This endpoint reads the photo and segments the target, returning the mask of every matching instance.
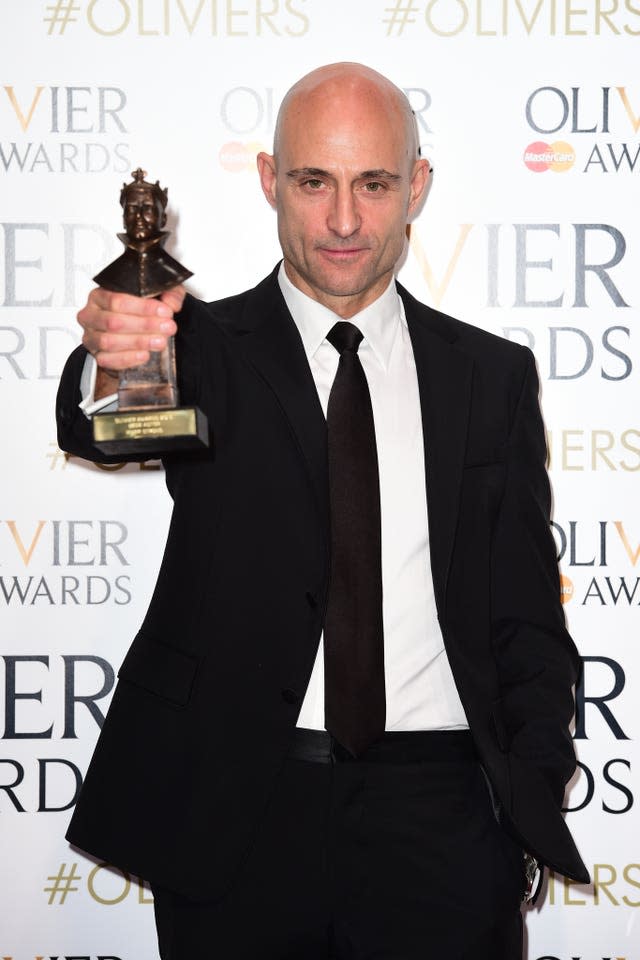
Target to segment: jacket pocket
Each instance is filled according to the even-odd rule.
[[[501,465],[505,463],[507,458],[507,454],[506,445],[502,444],[494,447],[485,447],[477,446],[472,444],[467,451],[464,463],[464,468],[469,469],[487,466]]]
[[[500,824],[502,819],[502,805],[496,793],[484,766],[480,763],[480,768],[489,797],[494,817],[497,823]]]
[[[118,672],[119,679],[135,685],[178,706],[186,706],[190,700],[198,665],[198,659],[161,641],[139,634],[134,641]]]

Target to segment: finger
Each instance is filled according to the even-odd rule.
[[[161,302],[167,306],[175,313],[179,312],[182,308],[183,302],[187,292],[184,286],[178,286],[164,292],[161,297]]]
[[[146,317],[158,316],[163,317],[172,317],[173,313],[172,308],[162,301],[154,298],[143,298],[120,292],[108,291],[101,288],[96,288],[90,292],[87,306],[94,306],[113,314],[123,314]]]
[[[163,350],[167,344],[167,336],[157,334],[123,333],[106,332],[91,330],[86,330],[82,340],[83,344],[89,353],[95,357],[99,354],[106,354],[114,355],[125,352],[129,353],[143,350],[146,354]]]
[[[111,312],[93,307],[87,306],[78,313],[78,321],[87,334],[98,333],[129,334],[173,336],[177,331],[177,326],[173,319],[156,316],[143,316]]]
[[[104,351],[97,352],[94,356],[99,367],[111,372],[119,372],[126,369],[133,368],[145,363],[149,360],[150,355],[148,351],[133,351],[122,351],[115,353],[111,353]]]

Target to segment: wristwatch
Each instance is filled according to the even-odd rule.
[[[530,854],[523,850],[524,862],[525,885],[522,900],[523,903],[529,903],[533,901],[537,894],[540,886],[541,872],[538,861]]]

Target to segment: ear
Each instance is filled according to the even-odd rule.
[[[410,183],[410,193],[409,198],[408,213],[414,212],[420,205],[426,194],[430,179],[430,168],[427,159],[419,159],[415,163]]]
[[[264,152],[260,152],[257,156],[257,164],[262,190],[268,202],[272,208],[276,208],[276,166],[275,157]]]

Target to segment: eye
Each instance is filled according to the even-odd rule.
[[[321,189],[324,185],[323,181],[317,178],[310,178],[302,182],[303,186],[307,187],[312,190],[316,190]]]
[[[365,192],[372,193],[370,194],[383,192],[384,188],[384,184],[379,181],[369,181],[364,184],[364,188]]]

